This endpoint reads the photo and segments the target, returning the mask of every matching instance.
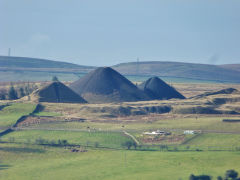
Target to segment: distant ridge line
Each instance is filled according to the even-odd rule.
[[[127,62],[118,64],[111,67],[115,70],[124,75],[147,76],[154,76],[163,77],[178,78],[185,79],[205,81],[223,83],[240,83],[240,64],[231,64],[217,65],[196,63],[167,61],[141,61],[137,62]],[[75,77],[75,76],[82,77],[77,74],[87,73],[97,68],[96,66],[87,66],[70,63],[61,61],[57,61],[44,59],[27,57],[7,56],[0,56],[0,81],[6,81],[7,78],[10,81],[20,81],[24,80],[27,81],[31,79],[31,76],[34,81],[41,80],[41,76],[45,76],[47,79],[46,71],[51,77],[51,73],[56,73],[65,74],[67,73],[69,77]],[[72,80],[69,78],[68,79],[68,82]]]

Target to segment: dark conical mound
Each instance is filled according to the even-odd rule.
[[[226,88],[228,89],[223,89],[218,91],[212,92],[208,92],[192,97],[195,98],[201,98],[214,95],[223,94],[235,94],[240,92],[236,89],[234,88]]]
[[[47,102],[64,103],[86,103],[86,101],[80,96],[68,87],[63,84],[64,83],[58,82],[54,82],[34,92],[34,96],[37,101],[42,102]]]
[[[185,99],[185,97],[172,87],[170,86],[159,78],[157,77],[153,77],[151,78],[139,85],[139,89],[143,90],[146,93],[153,99],[170,99],[172,98]]]
[[[87,74],[87,75],[80,79],[72,83],[70,86],[73,90],[83,97],[89,102],[96,103],[119,102],[130,101],[134,101],[147,100],[148,98],[146,94],[140,90],[133,84],[128,80],[120,74],[111,68],[107,67],[101,67]]]

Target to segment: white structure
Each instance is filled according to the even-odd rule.
[[[149,132],[145,132],[142,134],[149,135],[164,135],[166,133],[163,131],[158,130],[156,131]]]
[[[195,134],[197,133],[193,130],[186,130],[185,129],[184,134]]]

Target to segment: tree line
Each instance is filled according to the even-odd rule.
[[[34,90],[38,89],[38,85],[35,84],[37,83],[32,83],[26,82],[28,83],[22,83],[19,85],[15,85],[14,87],[13,83],[11,83],[9,88],[1,88],[0,91],[0,100],[15,100],[21,98],[25,96],[29,96]],[[57,76],[53,76],[52,78],[52,82],[57,82],[59,81]]]
[[[11,83],[9,88],[4,88],[0,89],[0,100],[15,100],[23,97],[26,96],[30,95],[33,91],[37,89],[39,87],[34,83],[26,83],[19,85],[15,85],[14,87],[13,83]]]
[[[222,177],[223,176],[219,176],[218,175],[217,180],[240,180],[240,177],[238,177],[238,172],[232,169],[230,170],[228,170],[226,171],[224,176]],[[209,175],[202,175],[196,176],[192,174],[191,174],[189,178],[189,180],[212,180],[212,177]]]

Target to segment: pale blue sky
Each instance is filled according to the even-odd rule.
[[[227,63],[240,63],[240,0],[119,0],[11,0],[0,0],[0,55],[7,55],[8,47],[11,47],[12,55],[51,59],[76,63],[86,65],[111,65],[123,62],[134,61],[139,57],[140,61],[177,61],[220,64]]]

